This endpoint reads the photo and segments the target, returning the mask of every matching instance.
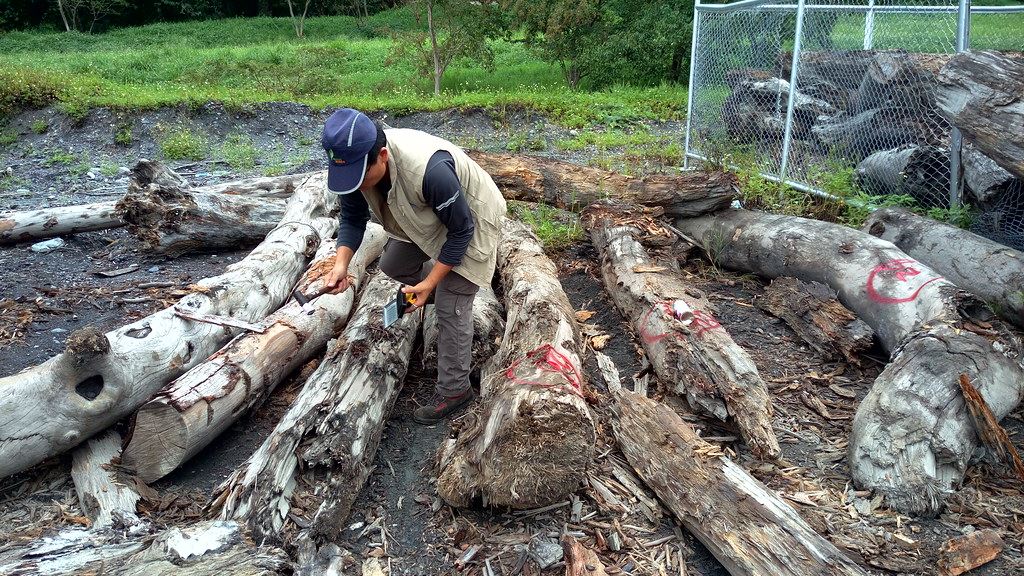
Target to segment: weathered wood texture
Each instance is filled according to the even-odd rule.
[[[1024,89],[1024,59],[992,51],[970,51],[955,55],[940,71],[937,77],[936,101],[940,111],[952,124],[961,129],[966,139],[1001,166],[1019,178],[1024,178],[1024,100],[1019,96]]]
[[[114,202],[102,202],[90,204],[67,206],[63,207],[0,213],[0,245],[42,239],[69,234],[114,228],[124,225],[123,219],[115,213]]]
[[[839,302],[834,290],[819,282],[806,282],[790,277],[780,277],[773,280],[762,296],[755,301],[755,305],[781,319],[809,345],[818,352],[832,359],[844,358],[855,365],[860,363],[859,354],[872,345],[873,332],[869,326]]]
[[[480,288],[475,297],[473,305],[473,320],[474,332],[472,348],[472,370],[477,371],[492,357],[497,350],[505,330],[504,309],[491,288],[488,286]],[[437,348],[438,326],[435,307],[431,306],[426,311],[423,324],[423,365],[427,368],[437,368]]]
[[[124,526],[130,526],[140,522],[137,512],[137,503],[142,499],[131,478],[118,469],[121,451],[122,440],[119,433],[112,431],[108,431],[91,439],[73,452],[71,475],[82,512],[93,521],[92,528],[102,528],[117,523]]]
[[[974,531],[970,534],[948,540],[940,548],[939,552],[938,567],[940,576],[957,576],[992,561],[1003,551],[1005,544],[997,530],[991,529]]]
[[[1007,320],[1024,329],[1024,253],[1007,247],[962,229],[899,209],[888,208],[874,211],[865,222],[863,230],[874,236],[893,243],[901,250],[945,276],[948,280],[988,302],[994,311]]]
[[[381,307],[394,296],[397,285],[380,271],[369,278],[359,300],[358,307],[341,336],[330,348],[328,354],[308,380],[288,411],[257,451],[216,490],[213,505],[223,519],[236,519],[248,524],[258,542],[279,540],[290,511],[293,494],[300,489],[300,475],[306,478],[302,484],[315,487],[316,494],[305,494],[304,502],[320,501],[311,517],[306,518],[314,536],[331,541],[343,527],[353,501],[369,475],[387,416],[402,386],[413,344],[421,322],[419,314],[407,315],[388,329],[383,329]]]
[[[184,528],[172,527],[153,538],[146,532],[129,534],[119,531],[65,530],[53,536],[36,539],[23,546],[0,550],[0,573],[20,576],[114,574],[125,576],[271,576],[291,574],[291,565],[286,554],[278,548],[251,545],[235,522],[207,521]]]
[[[922,206],[927,208],[948,206],[950,177],[948,150],[937,146],[905,145],[900,147],[874,152],[858,164],[855,173],[855,181],[867,193],[873,195],[899,194],[912,197]]]
[[[327,194],[322,178],[301,186],[291,198],[282,223],[243,260],[228,267],[224,274],[201,280],[177,304],[105,334],[88,328],[68,336],[66,351],[37,366],[0,379],[0,478],[25,469],[48,457],[64,452],[137,409],[165,384],[207,358],[236,334],[235,329],[181,318],[174,313],[175,306],[191,312],[227,316],[250,322],[260,321],[284,302],[323,238],[331,236],[338,220],[327,216],[337,199]]]
[[[996,201],[1009,192],[1016,186],[1022,186],[1021,181],[980,151],[973,145],[965,142],[962,153],[962,164],[964,179],[968,194],[974,197],[975,201],[983,206]]]
[[[348,268],[355,287],[340,294],[320,294],[334,263],[334,239],[325,240],[313,262],[296,289],[311,297],[310,304],[304,307],[293,299],[263,322],[268,329],[261,333],[243,333],[205,361],[169,384],[139,410],[133,422],[132,434],[124,450],[123,462],[147,483],[161,478],[195,455],[245,413],[261,404],[281,380],[325,346],[327,342],[346,322],[353,307],[356,291],[364,279],[366,267],[379,256],[386,241],[386,235],[380,225],[370,224],[359,249]]]
[[[197,250],[212,250],[255,244],[276,226],[284,213],[284,199],[238,194],[221,194],[201,193],[190,189],[184,179],[158,163],[142,160],[133,169],[133,179],[126,194],[116,205],[116,211],[127,223],[130,231],[151,249],[159,253],[174,256]],[[315,180],[312,176],[304,182]]]
[[[631,466],[692,534],[696,536],[733,576],[807,576],[866,575],[860,567],[812,529],[791,506],[723,454],[717,447],[701,439],[694,429],[669,408],[643,396],[624,390],[617,395],[614,409],[619,417],[612,423],[616,439]]]
[[[790,276],[826,284],[838,292],[839,300],[873,328],[892,358],[861,404],[854,419],[850,444],[851,473],[857,485],[879,490],[893,508],[909,513],[932,514],[940,510],[944,495],[961,480],[978,439],[957,383],[960,372],[967,372],[999,419],[1018,405],[1024,395],[1024,368],[1021,364],[1021,341],[979,301],[884,240],[832,223],[732,209],[716,215],[677,222],[682,231],[699,240],[719,265],[769,277]]]
[[[673,175],[650,175],[639,179],[604,170],[541,157],[469,151],[470,156],[491,175],[506,199],[545,203],[572,210],[579,210],[594,202],[611,197],[629,203],[663,207],[666,213],[679,216],[693,216],[714,212],[729,206],[736,195],[735,177],[725,172],[685,172]]]
[[[637,207],[594,205],[585,212],[584,219],[594,244],[601,253],[601,271],[605,286],[619,310],[637,331],[647,356],[660,379],[686,398],[694,409],[722,420],[733,419],[753,453],[762,458],[777,458],[780,454],[780,446],[771,425],[772,407],[767,388],[751,358],[732,338],[712,313],[711,306],[702,293],[668,268],[660,271],[637,239],[642,234],[636,220],[645,218]]]
[[[607,576],[607,571],[600,559],[594,551],[585,546],[572,536],[567,535],[561,540],[565,562],[565,576]]]
[[[784,134],[790,86],[788,81],[777,78],[753,78],[737,82],[722,106],[722,118],[729,136],[744,141],[780,141]],[[828,102],[797,91],[794,96],[793,137],[803,139],[811,137],[811,128],[819,116],[835,115],[836,109]]]
[[[594,419],[584,398],[585,383],[580,369],[583,346],[573,310],[557,278],[557,268],[545,254],[533,233],[522,222],[506,219],[498,249],[498,265],[507,311],[506,330],[499,350],[483,371],[481,406],[459,432],[457,438],[442,446],[439,456],[438,494],[449,504],[465,508],[479,498],[484,505],[532,508],[563,500],[580,486],[593,453],[596,436]]]

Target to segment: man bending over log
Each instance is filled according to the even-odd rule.
[[[341,209],[336,263],[328,280],[328,287],[339,291],[348,288],[348,265],[359,245],[371,212],[391,236],[380,259],[380,270],[405,285],[401,292],[414,296],[412,310],[435,302],[438,321],[438,378],[435,397],[414,412],[414,420],[422,424],[434,424],[467,405],[474,397],[469,379],[473,333],[473,302],[479,287],[489,285],[495,270],[497,245],[506,208],[505,200],[488,173],[454,144],[426,133],[409,129],[386,129],[359,111],[347,108],[336,111],[325,123],[321,142],[329,158],[328,189],[340,195]]]

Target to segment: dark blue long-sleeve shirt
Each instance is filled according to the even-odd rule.
[[[457,175],[454,160],[449,152],[441,150],[434,153],[429,160],[424,174],[422,186],[424,198],[447,230],[446,240],[439,255],[432,255],[441,263],[452,266],[460,265],[475,231],[475,223]],[[340,197],[341,208],[337,244],[356,251],[361,243],[370,214],[369,206],[361,193],[354,192]]]

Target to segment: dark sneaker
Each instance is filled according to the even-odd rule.
[[[437,423],[449,416],[457,412],[474,400],[475,396],[472,388],[461,395],[453,397],[445,397],[435,394],[427,404],[415,410],[413,414],[413,420],[419,424],[430,425]]]

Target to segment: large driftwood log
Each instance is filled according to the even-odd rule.
[[[683,232],[701,241],[712,257],[721,265],[770,277],[789,276],[824,283],[836,290],[841,301],[871,326],[893,357],[863,401],[854,419],[850,444],[851,471],[857,485],[879,490],[893,508],[912,513],[933,513],[940,509],[944,494],[961,480],[978,439],[958,386],[959,375],[966,371],[998,418],[1002,418],[1024,398],[1024,368],[1021,364],[1021,341],[981,302],[885,241],[833,223],[733,209],[716,215],[677,222]]]
[[[964,179],[969,193],[980,205],[985,205],[997,199],[1008,192],[1015,186],[1022,187],[1022,182],[972,145],[965,142],[962,153],[962,164]]]
[[[115,213],[114,202],[101,202],[92,204],[68,206],[55,208],[0,213],[0,245],[47,238],[69,234],[115,228],[124,225],[123,219]]]
[[[755,79],[739,82],[722,104],[722,117],[729,135],[737,140],[747,142],[762,140],[779,142],[784,134],[790,86],[788,81],[777,78]],[[797,91],[794,98],[793,137],[803,139],[811,137],[811,128],[819,116],[836,114],[836,109],[828,102]]]
[[[473,307],[473,315],[474,337],[473,335],[471,370],[476,371],[482,368],[483,364],[493,356],[497,349],[505,329],[504,310],[491,288],[488,286],[480,288],[475,297]],[[437,348],[438,326],[435,307],[431,306],[426,311],[423,324],[423,364],[425,368],[437,367]]]
[[[168,382],[208,357],[236,334],[232,328],[183,318],[174,313],[176,308],[192,313],[228,316],[248,322],[260,321],[284,302],[322,239],[331,235],[338,221],[327,216],[336,199],[326,193],[323,179],[316,179],[299,188],[290,200],[282,223],[245,259],[228,267],[226,273],[199,281],[190,294],[171,307],[105,334],[91,328],[70,335],[66,351],[41,364],[0,380],[0,477],[12,474],[69,449],[137,409]]]
[[[293,300],[265,319],[266,332],[241,334],[218,352],[171,383],[139,410],[133,421],[132,432],[123,453],[123,463],[147,483],[167,475],[200,451],[246,412],[260,405],[282,379],[324,347],[328,341],[346,322],[353,307],[355,293],[364,278],[366,266],[379,257],[387,237],[379,225],[371,224],[367,229],[362,245],[348,268],[355,288],[340,294],[320,294],[334,262],[334,240],[326,239],[314,261],[296,289],[312,297],[307,307]]]
[[[127,223],[130,231],[154,251],[171,256],[176,256],[196,250],[214,250],[227,247],[235,248],[257,242],[278,224],[284,211],[284,200],[259,196],[200,193],[190,189],[184,179],[156,162],[142,160],[133,169],[133,180],[127,193],[116,205],[116,211]]]
[[[55,535],[34,540],[27,545],[0,550],[0,573],[20,576],[106,574],[116,574],[124,576],[273,576],[291,574],[291,565],[286,554],[281,549],[251,545],[236,522],[206,521],[184,528],[173,527],[159,534],[150,542],[150,535],[146,532],[126,534],[122,532],[67,529]]]
[[[854,364],[860,364],[859,353],[871,347],[873,339],[873,330],[839,302],[834,291],[826,285],[816,282],[806,282],[790,277],[781,277],[773,280],[760,299],[754,302],[761,308],[781,319],[809,345],[820,353],[833,359],[841,357]]]
[[[942,68],[937,77],[936,101],[940,111],[952,124],[961,129],[966,139],[1004,168],[1019,178],[1024,178],[1024,100],[1020,96],[1024,88],[1024,59],[992,51],[972,51],[957,54]]]
[[[0,245],[48,238],[75,233],[117,228],[126,224],[122,216],[116,213],[116,201],[110,201],[91,204],[32,210],[0,213]],[[296,185],[311,177],[311,173],[284,176],[253,178],[195,188],[191,192],[205,194],[244,195],[248,197],[269,198],[288,198],[292,193]],[[220,202],[230,204],[230,198],[222,198]],[[257,242],[262,236],[249,240]],[[272,206],[278,206],[278,202],[272,202]],[[172,182],[181,183],[178,178]]]
[[[584,398],[584,383],[580,367],[583,348],[572,308],[557,278],[557,267],[544,253],[536,237],[524,224],[510,219],[504,222],[498,250],[498,266],[507,309],[507,323],[501,346],[483,372],[481,407],[475,415],[439,452],[440,473],[437,484],[438,494],[452,506],[467,507],[479,497],[484,505],[531,508],[562,500],[579,487],[593,453],[596,436],[594,419]]]
[[[700,291],[688,285],[682,276],[664,268],[659,269],[635,237],[641,234],[638,221],[645,218],[637,208],[594,205],[584,213],[584,220],[590,231],[592,241],[601,253],[601,271],[605,286],[619,310],[636,329],[648,358],[660,379],[686,398],[693,408],[721,420],[732,418],[753,453],[762,458],[777,458],[780,454],[780,447],[771,425],[772,406],[766,386],[749,355],[731,339],[727,331],[714,317],[709,303]],[[682,312],[673,311],[678,306]]]
[[[831,153],[843,156],[853,162],[858,163],[875,152],[890,149],[894,146],[918,144],[921,140],[920,129],[912,120],[890,110],[872,109],[853,115],[842,113],[815,124],[812,128],[812,133],[823,148]]]
[[[719,451],[717,447],[701,439],[694,429],[669,408],[640,395],[623,390],[617,396],[614,408],[618,417],[613,424],[616,439],[628,462],[691,533],[697,537],[733,576],[807,576],[866,575],[861,568],[813,530],[791,506]]]
[[[257,451],[216,490],[213,505],[224,519],[236,519],[247,524],[259,542],[279,540],[290,511],[292,497],[299,482],[300,466],[317,490],[314,496],[320,503],[312,518],[307,518],[315,535],[331,541],[340,531],[356,496],[368,477],[387,416],[401,388],[420,321],[420,314],[407,315],[387,330],[382,327],[381,308],[394,296],[397,285],[379,271],[369,278],[354,315],[319,367],[310,377],[289,410]]]
[[[892,109],[899,109],[901,113],[913,116],[920,116],[932,113],[934,107],[933,96],[935,86],[934,75],[922,68],[905,50],[879,51],[872,58],[859,84],[857,101],[859,105],[855,112],[862,112],[873,108]]]
[[[141,496],[129,478],[118,470],[122,442],[121,435],[111,430],[88,441],[73,452],[71,475],[82,512],[93,521],[92,528],[101,528],[117,523],[124,526],[130,526],[140,522],[137,512],[137,503],[141,500]]]
[[[867,193],[873,195],[903,194],[912,197],[922,206],[928,208],[949,206],[950,167],[948,150],[934,146],[905,145],[897,148],[875,152],[857,164],[855,175],[856,183]]]
[[[572,210],[579,210],[597,201],[611,197],[628,203],[663,207],[666,213],[684,217],[711,213],[729,206],[736,195],[735,177],[726,172],[687,172],[671,175],[658,174],[635,178],[600,169],[542,157],[469,151],[470,156],[488,172],[501,190],[506,199],[545,203]]]
[[[965,230],[899,209],[882,209],[874,212],[864,224],[864,230],[872,235],[893,243],[904,252],[945,276],[948,280],[988,302],[994,311],[1005,319],[1024,329],[1024,253],[1014,250]]]

